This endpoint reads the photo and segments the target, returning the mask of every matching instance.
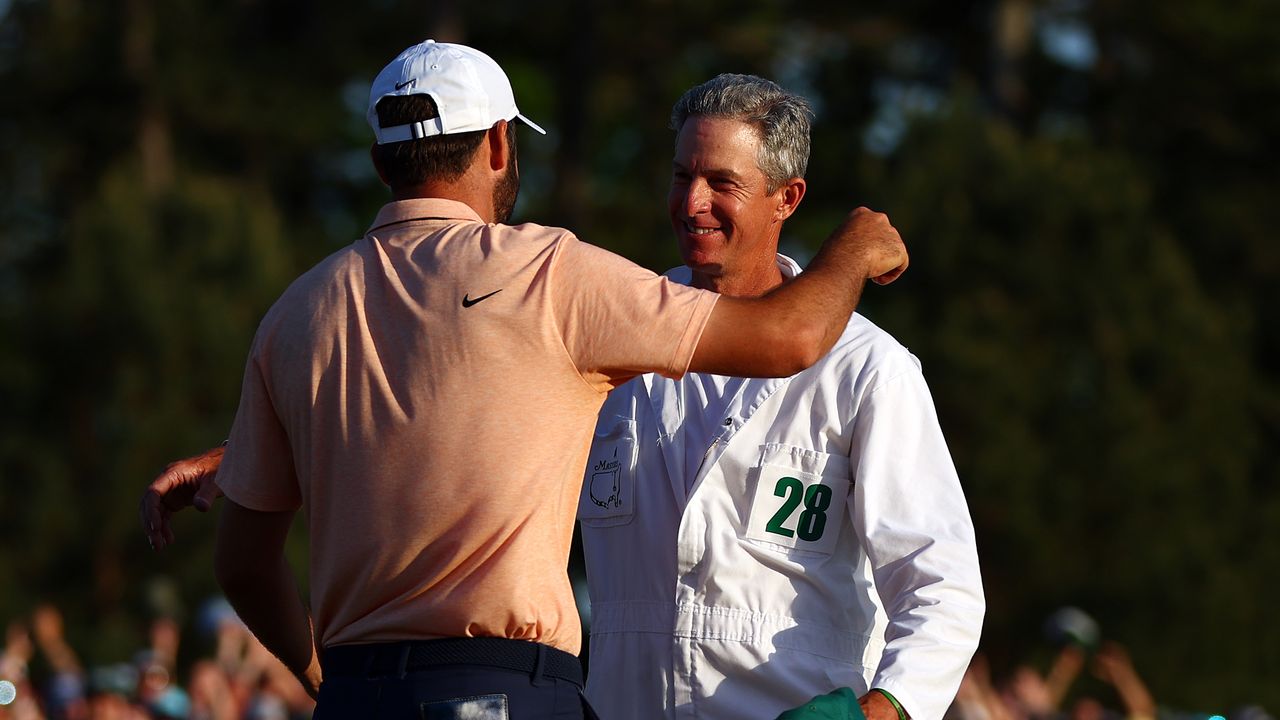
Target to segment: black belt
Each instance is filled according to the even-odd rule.
[[[490,667],[552,677],[583,685],[582,669],[578,657],[546,645],[529,641],[483,637],[479,638],[452,638],[326,647],[322,654],[322,672],[326,676],[369,677],[391,676],[448,666],[466,665]]]

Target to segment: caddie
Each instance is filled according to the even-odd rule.
[[[680,378],[646,374],[613,391],[601,410],[585,474],[579,509],[591,607],[590,670],[586,695],[605,718],[616,719],[697,718],[715,720],[860,718],[872,720],[939,720],[952,700],[978,641],[985,607],[971,519],[918,360],[887,333],[855,313],[831,352],[811,368],[788,377],[763,380],[694,371]],[[806,100],[760,77],[723,74],[688,91],[673,107],[672,126],[678,133],[667,209],[684,266],[666,274],[678,283],[716,292],[724,299],[758,297],[808,274],[777,249],[782,227],[805,195],[810,132],[810,110]]]

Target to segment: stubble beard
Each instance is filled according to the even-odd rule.
[[[513,161],[508,167],[506,172],[500,180],[494,187],[493,194],[493,200],[496,222],[502,224],[507,223],[513,210],[518,194],[520,186],[520,180],[518,170],[513,156]]]

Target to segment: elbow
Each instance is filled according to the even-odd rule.
[[[824,345],[820,333],[814,333],[811,328],[799,327],[792,325],[769,328],[761,328],[761,346],[769,351],[760,354],[760,363],[752,374],[759,377],[788,377],[799,373],[814,365],[825,353],[828,348]]]
[[[785,335],[778,345],[786,349],[779,360],[786,365],[785,374],[789,376],[803,371],[813,366],[830,350],[831,345],[824,328],[820,323],[807,321],[788,328]]]

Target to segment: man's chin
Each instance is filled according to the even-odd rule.
[[[685,265],[696,271],[719,272],[722,268],[723,249],[719,246],[706,245],[688,241],[682,238],[678,245],[681,258]]]
[[[696,273],[715,275],[721,274],[723,268],[721,264],[709,258],[701,257],[695,254],[693,255],[686,255],[682,257],[685,266],[689,268]]]

